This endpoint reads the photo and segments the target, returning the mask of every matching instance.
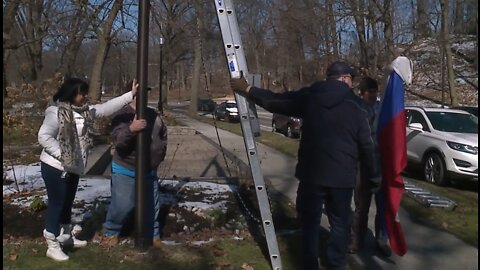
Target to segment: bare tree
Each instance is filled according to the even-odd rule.
[[[428,36],[430,32],[429,25],[429,20],[427,10],[426,0],[417,0],[417,20],[415,24],[416,29],[415,36],[418,37],[426,37]]]
[[[3,20],[3,64],[4,62],[3,71],[3,94],[4,100],[7,95],[6,84],[7,86],[6,69],[6,64],[12,44],[14,39],[11,35],[12,28],[15,24],[15,17],[17,13],[20,2],[19,0],[13,1],[13,0],[7,2],[4,7]]]
[[[47,34],[48,27],[50,27],[49,17],[54,1],[52,0],[47,1],[37,0],[25,0],[20,3],[16,18],[16,21],[23,38],[22,43],[16,46],[23,48],[25,53],[27,56],[27,62],[21,65],[20,68],[23,75],[23,79],[26,81],[33,81],[37,80],[39,70],[41,70],[43,66],[42,61],[43,45],[43,41]]]
[[[448,0],[440,0],[441,10],[442,40],[443,45],[442,50],[445,52],[447,69],[448,82],[449,86],[451,103],[452,106],[458,106],[458,101],[454,76],[453,64],[452,57],[451,47],[449,37],[449,26],[448,22],[449,6]]]
[[[7,51],[13,47],[12,43],[15,41],[13,37],[11,32],[15,24],[15,17],[17,14],[20,2],[19,0],[5,2],[3,17],[3,62],[5,63],[8,57]]]
[[[465,32],[464,25],[464,18],[465,14],[464,10],[465,6],[465,1],[463,0],[455,0],[454,4],[455,4],[454,8],[453,9],[454,14],[453,15],[453,23],[452,27],[453,29],[453,33],[457,34],[461,34]]]
[[[107,2],[105,2],[98,8],[94,9],[90,15],[89,13],[88,4],[87,0],[73,1],[75,13],[71,14],[67,14],[69,18],[61,18],[67,22],[67,26],[59,32],[60,35],[64,35],[66,38],[64,51],[63,50],[56,70],[68,77],[78,74],[76,67],[76,60],[86,33],[90,30],[89,24],[91,24],[93,19],[97,17],[99,12],[103,9]]]
[[[393,13],[391,3],[392,5],[392,0],[384,0],[384,3],[383,16],[382,20],[384,24],[384,33],[387,51],[387,57],[392,60],[395,56],[393,31],[392,14]]]
[[[334,1],[332,0],[326,0],[325,2],[328,19],[328,21],[327,19],[329,35],[328,33],[329,39],[329,44],[332,50],[334,60],[339,58],[338,44],[337,31],[335,15],[334,8],[333,9]]]
[[[366,28],[365,23],[365,16],[366,12],[364,0],[348,0],[348,3],[352,12],[353,17],[355,21],[356,30],[357,32],[360,50],[360,65],[368,70],[370,66],[369,62],[367,41],[366,39],[365,32]]]
[[[372,53],[370,57],[371,61],[371,68],[366,71],[367,75],[374,76],[376,75],[376,72],[378,68],[379,56],[378,58],[379,50],[379,36],[377,27],[378,17],[378,12],[376,8],[377,4],[370,2],[368,5],[368,9],[367,20],[369,24],[369,26],[372,32],[371,43],[371,49]]]
[[[196,15],[196,19],[198,32],[197,35],[195,35],[193,44],[194,48],[194,55],[193,72],[191,86],[191,94],[190,105],[189,110],[190,114],[196,114],[197,110],[198,98],[198,94],[200,83],[200,78],[202,62],[201,39],[202,38],[201,33],[203,23],[202,18],[203,20],[203,15],[202,6],[200,0],[195,0],[194,3]]]
[[[163,98],[167,97],[168,93],[176,87],[179,87],[178,91],[187,92],[185,88],[189,74],[187,66],[191,65],[192,56],[193,52],[192,43],[193,36],[197,34],[197,27],[194,7],[192,1],[188,0],[163,0],[152,2],[152,16],[157,23],[151,33],[159,33],[154,35],[154,50],[160,50],[159,37],[163,36],[165,43],[162,47],[163,53],[163,67],[165,78],[163,81],[166,85],[164,93]],[[159,23],[161,26],[161,32],[159,29]],[[178,100],[178,93],[176,96]]]
[[[123,0],[114,0],[112,7],[108,13],[107,18],[98,25],[98,27],[95,27],[95,32],[97,36],[98,40],[98,48],[96,56],[94,62],[90,79],[90,91],[92,99],[96,101],[100,101],[101,95],[102,77],[102,73],[106,57],[112,43],[112,39],[114,35],[118,32],[116,30],[112,35],[113,24],[116,18],[118,13],[122,9]]]

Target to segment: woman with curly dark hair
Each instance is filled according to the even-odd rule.
[[[43,234],[47,242],[48,247],[46,255],[57,261],[66,261],[70,257],[62,251],[62,246],[86,247],[87,241],[76,239],[75,235],[82,229],[79,225],[71,226],[71,214],[72,206],[76,193],[80,175],[84,174],[89,150],[92,145],[93,120],[98,117],[106,117],[113,114],[132,101],[137,91],[138,85],[136,81],[133,83],[131,91],[101,104],[91,105],[87,103],[88,99],[89,85],[84,80],[76,78],[67,78],[53,97],[52,101],[46,109],[43,123],[38,132],[38,140],[43,149],[40,156],[41,164],[41,171],[47,191],[48,205],[45,228]]]

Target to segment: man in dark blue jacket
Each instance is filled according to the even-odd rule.
[[[352,211],[351,204],[357,173],[357,164],[360,160],[367,167],[372,180],[377,174],[377,169],[373,160],[374,146],[367,117],[367,113],[360,105],[359,99],[352,90],[353,80],[355,72],[346,62],[338,61],[331,64],[327,69],[327,79],[296,91],[281,93],[275,93],[269,90],[250,86],[243,77],[236,79],[231,79],[231,86],[234,91],[246,96],[249,100],[271,112],[296,117],[303,119],[302,132],[298,153],[298,162],[295,175],[300,181],[297,193],[296,206],[303,233],[303,269],[319,269],[318,261],[319,227],[322,212],[324,204],[330,225],[330,236],[327,252],[329,269],[344,269],[346,265],[346,255],[349,242]]]

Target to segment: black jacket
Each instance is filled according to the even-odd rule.
[[[115,150],[113,154],[113,161],[123,166],[132,170],[135,170],[136,151],[136,133],[130,132],[129,127],[131,122],[135,116],[135,110],[130,106],[126,106],[117,112],[111,123],[111,137]],[[150,147],[146,149],[150,162],[147,167],[147,171],[156,170],[165,157],[167,149],[167,128],[162,119],[156,112],[154,109],[148,108],[146,110],[145,118],[147,122],[147,128],[143,131],[147,133],[145,145],[149,145]]]
[[[279,93],[274,93],[268,90],[252,87],[247,95],[249,99],[260,106],[271,112],[302,118],[303,120],[302,131],[298,153],[298,162],[295,175],[300,181],[322,186],[340,188],[354,188],[357,171],[357,163],[361,160],[369,169],[369,173],[372,177],[378,174],[374,161],[374,146],[367,117],[367,113],[360,105],[361,101],[345,83],[335,80],[318,81],[312,85],[293,92]]]

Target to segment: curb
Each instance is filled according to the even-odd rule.
[[[94,146],[90,151],[90,154],[88,158],[87,165],[85,169],[85,175],[102,175],[112,160],[112,156],[110,152],[111,148],[111,144],[102,144]]]

